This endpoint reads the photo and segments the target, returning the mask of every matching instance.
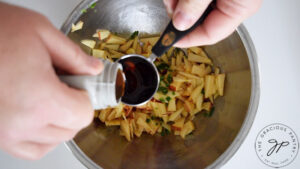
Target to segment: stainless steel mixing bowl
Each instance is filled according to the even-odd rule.
[[[177,136],[152,136],[145,134],[140,138],[136,138],[132,142],[128,142],[123,137],[119,136],[119,132],[117,128],[106,128],[105,126],[95,122],[83,130],[76,136],[74,140],[68,142],[67,145],[78,159],[89,168],[121,169],[181,169],[218,168],[230,159],[242,143],[246,136],[253,122],[258,105],[259,97],[259,78],[258,65],[255,50],[251,40],[244,26],[242,24],[230,37],[214,45],[204,47],[205,50],[213,60],[216,65],[221,67],[222,71],[226,72],[225,92],[225,96],[217,99],[215,113],[211,118],[206,118],[198,115],[195,121],[196,129],[193,134],[189,136],[184,140]],[[72,40],[80,45],[80,40],[91,37],[97,28],[110,29],[113,32],[127,34],[138,30],[144,34],[159,34],[165,27],[169,20],[161,0],[102,0],[98,1],[96,7],[92,9],[88,9],[87,13],[81,14],[82,9],[86,9],[95,1],[91,0],[85,0],[77,6],[66,21],[61,30],[71,38]],[[80,20],[84,21],[84,25],[83,29],[74,33],[69,33],[71,24]]]

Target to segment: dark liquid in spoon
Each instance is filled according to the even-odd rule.
[[[126,104],[139,104],[144,102],[150,99],[155,92],[157,88],[158,81],[158,77],[156,71],[152,65],[152,64],[145,60],[139,57],[132,56],[132,57],[125,58],[118,61],[122,64],[124,73],[126,78],[124,95],[122,97],[122,102]]]

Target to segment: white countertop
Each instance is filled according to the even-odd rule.
[[[273,123],[282,123],[292,128],[299,137],[300,135],[300,111],[299,107],[300,83],[300,14],[300,0],[265,0],[262,7],[259,12],[244,23],[249,32],[257,51],[260,67],[261,89],[260,105],[253,125],[245,141],[237,152],[221,169],[226,169],[241,168],[245,169],[264,168],[271,168],[262,163],[256,155],[254,145],[256,137],[260,130],[266,126]],[[32,162],[16,159],[0,151],[0,169],[64,169],[68,168],[77,169],[83,169],[85,168],[72,154],[66,147],[62,144],[41,160]],[[4,1],[16,4],[39,11],[48,17],[56,27],[60,27],[71,11],[81,0],[22,0],[4,0]],[[284,168],[289,169],[293,169],[300,168],[300,154],[292,163]]]

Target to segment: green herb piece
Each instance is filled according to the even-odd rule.
[[[96,2],[94,3],[89,7],[92,9],[94,9],[96,5]]]
[[[167,94],[168,93],[168,89],[165,87],[159,87],[158,90],[159,91],[163,93],[163,94]]]
[[[168,102],[172,99],[168,96],[167,95],[166,99]]]
[[[139,32],[140,31],[136,31],[132,33],[129,39],[134,39],[137,35],[138,37]]]
[[[172,91],[172,94],[175,95],[175,91]]]
[[[167,77],[167,79],[168,83],[172,83],[173,79],[172,80],[172,75],[170,73]]]
[[[87,13],[87,9],[82,9],[81,11],[82,15],[83,13]]]
[[[163,81],[164,80],[164,76],[161,76],[160,79],[160,81]]]
[[[163,98],[158,99],[163,103],[165,103],[165,99]]]
[[[215,107],[212,107],[208,114],[208,117],[211,117],[213,114],[215,110]]]
[[[151,120],[154,120],[155,118],[155,116],[151,116]]]
[[[164,81],[161,81],[161,83],[163,83],[167,88],[171,85],[170,84]]]
[[[160,71],[169,69],[169,65],[165,63],[162,63],[158,65],[157,67],[158,71],[159,69]]]
[[[167,129],[163,127],[162,129],[161,136],[169,135],[170,133],[171,132]]]
[[[148,123],[150,123],[150,119],[147,118],[146,121]]]
[[[205,92],[203,88],[201,92],[203,94],[205,94]]]

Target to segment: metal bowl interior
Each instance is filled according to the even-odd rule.
[[[214,115],[210,118],[206,118],[200,115],[197,116],[195,120],[196,129],[193,134],[189,136],[184,140],[177,136],[170,135],[162,137],[158,135],[154,136],[143,134],[141,138],[137,138],[129,142],[119,135],[118,129],[112,127],[108,128],[96,121],[83,130],[71,141],[66,144],[80,161],[89,168],[123,169],[142,168],[170,169],[189,168],[193,169],[204,168],[217,168],[229,160],[239,147],[246,136],[251,126],[255,116],[258,105],[259,95],[259,82],[258,69],[255,50],[247,32],[242,25],[231,36],[220,42],[214,45],[204,47],[205,50],[212,59],[215,65],[220,67],[222,71],[226,73],[225,92],[225,96],[217,99],[215,105],[216,109]],[[90,9],[85,13],[81,15],[81,10],[86,8],[94,2],[93,0],[86,0],[79,4],[67,20],[61,30],[67,34],[72,40],[80,45],[80,40],[91,38],[96,29],[107,29],[122,34],[128,34],[138,30],[144,34],[159,34],[166,26],[169,20],[161,0],[102,0],[98,1],[94,9]],[[84,29],[73,33],[69,33],[72,22],[75,23],[81,19],[84,23]],[[82,47],[87,52],[91,52],[83,46]]]

